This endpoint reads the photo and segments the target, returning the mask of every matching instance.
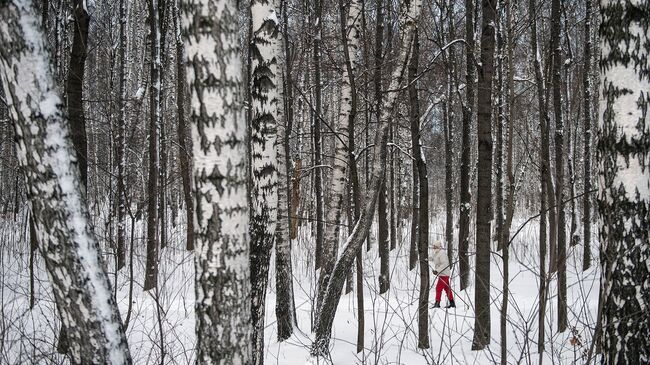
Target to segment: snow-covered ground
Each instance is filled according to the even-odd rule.
[[[488,364],[500,361],[500,314],[502,282],[502,266],[500,253],[492,254],[491,279],[492,283],[491,344],[485,351],[471,351],[473,332],[473,286],[462,292],[457,291],[459,286],[456,266],[452,277],[457,309],[429,309],[429,326],[430,348],[422,351],[417,348],[417,305],[419,289],[419,270],[408,271],[408,224],[406,224],[396,248],[391,254],[391,287],[387,294],[378,295],[379,260],[376,243],[369,252],[364,252],[364,270],[365,344],[363,352],[356,354],[357,316],[355,291],[343,296],[339,305],[332,334],[331,359],[334,364]],[[131,313],[127,331],[130,349],[136,364],[161,364],[161,353],[165,364],[185,364],[193,362],[194,356],[194,267],[192,254],[183,250],[181,224],[170,233],[170,246],[163,250],[159,293],[141,291],[144,259],[144,235],[141,227],[136,224],[134,270],[135,279]],[[54,351],[58,323],[51,292],[41,260],[36,259],[35,308],[29,310],[29,258],[23,224],[0,220],[0,294],[2,309],[0,320],[0,363],[63,363],[63,358]],[[568,249],[567,273],[569,329],[563,333],[557,333],[556,301],[556,280],[551,280],[546,320],[545,363],[564,364],[581,363],[590,343],[596,316],[598,292],[598,266],[583,273],[581,269],[582,247],[576,246]],[[507,363],[538,363],[537,343],[538,303],[538,265],[537,222],[532,220],[511,244],[510,287],[507,333],[508,349]],[[313,268],[313,246],[305,226],[299,238],[293,242],[294,276],[294,290],[299,330],[288,340],[280,343],[276,340],[274,279],[272,271],[267,301],[265,358],[267,364],[306,364],[310,359],[312,302],[316,292],[316,278]],[[117,296],[123,320],[127,317],[129,297],[128,262],[127,267],[118,273]],[[436,217],[431,226],[431,240],[441,239],[443,231],[443,217]],[[113,281],[112,250],[107,248],[105,255]],[[515,230],[524,221],[524,217],[513,224]],[[435,283],[432,276],[431,297],[433,301]]]

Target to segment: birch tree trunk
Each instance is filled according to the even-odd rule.
[[[245,117],[243,107],[243,76],[237,5],[235,0],[186,0],[181,3],[183,26],[188,60],[187,79],[191,95],[191,127],[193,143],[193,187],[195,206],[195,253],[196,331],[197,337],[196,363],[209,364],[252,364],[251,291],[249,261],[249,213],[248,209]],[[224,80],[220,84],[214,80]]]
[[[650,119],[648,112],[650,105],[650,69],[648,64],[650,31],[650,9],[647,2],[610,0],[600,2],[601,24],[599,29],[601,52],[600,60],[601,80],[601,95],[599,113],[598,146],[599,176],[598,209],[601,225],[599,231],[601,246],[601,278],[603,297],[603,364],[641,364],[650,362],[650,317],[647,312],[650,305],[650,180],[649,168],[650,142]]]
[[[478,116],[477,120],[478,146],[478,170],[476,228],[476,236],[475,307],[475,329],[472,350],[482,350],[490,343],[490,270],[491,216],[492,174],[492,83],[494,68],[494,57],[496,26],[496,0],[483,0],[483,9],[481,43],[481,65],[479,69],[478,88]]]
[[[339,227],[338,223],[341,219],[343,196],[346,185],[346,169],[349,158],[348,148],[349,144],[349,127],[354,119],[356,111],[354,104],[356,100],[353,94],[352,83],[354,79],[354,70],[356,66],[356,55],[359,49],[360,25],[360,16],[361,6],[358,0],[350,0],[347,16],[341,16],[341,22],[346,21],[341,26],[346,34],[346,41],[344,45],[344,52],[348,54],[350,60],[344,68],[341,83],[340,107],[339,114],[335,127],[335,153],[333,161],[333,166],[327,216],[326,221],[333,223],[328,226],[325,232],[324,249],[322,259],[322,265],[319,279],[318,308],[321,308],[330,277],[337,259],[339,240]]]
[[[130,364],[131,360],[121,320],[99,250],[99,246],[91,225],[77,158],[72,142],[69,121],[64,113],[61,97],[52,77],[52,69],[34,4],[30,1],[6,1],[0,4],[0,16],[6,24],[0,28],[0,44],[5,51],[0,53],[0,75],[11,118],[14,122],[18,160],[23,169],[29,199],[39,243],[38,248],[42,256],[52,284],[55,300],[65,327],[69,346],[68,351],[72,363]]]
[[[399,18],[401,50],[399,56],[397,65],[392,75],[389,90],[392,90],[387,95],[386,102],[382,104],[380,123],[376,134],[370,185],[358,220],[344,247],[342,254],[336,263],[317,319],[316,337],[311,350],[312,356],[320,357],[327,354],[330,337],[335,314],[347,273],[353,263],[367,236],[375,209],[381,183],[385,178],[385,172],[387,157],[387,142],[389,125],[388,121],[393,113],[398,89],[405,76],[413,42],[414,34],[422,7],[422,3],[418,0],[413,0],[406,4],[402,4],[401,14]]]
[[[284,146],[278,142],[278,125],[283,119],[282,74],[281,60],[283,49],[279,21],[280,12],[278,0],[253,0],[251,4],[252,40],[250,45],[251,69],[251,77],[250,81],[252,108],[251,133],[252,177],[251,193],[252,205],[250,232],[251,236],[251,253],[250,251],[253,337],[253,364],[264,364],[264,326],[265,304],[270,258],[276,233],[278,205],[278,166],[277,151]],[[284,134],[284,129],[279,130]]]
[[[359,62],[359,52],[363,11],[363,5],[360,0],[349,0],[347,6],[340,0],[341,8],[340,14],[341,18],[341,37],[344,48],[345,67],[344,78],[347,74],[350,86],[350,111],[347,122],[348,128],[348,159],[351,193],[348,210],[349,214],[348,220],[352,223],[352,217],[355,222],[360,218],[360,212],[361,196],[357,166],[357,159],[355,147],[355,120],[357,113],[358,97],[355,76],[355,71]],[[357,312],[358,321],[356,349],[357,353],[363,352],[364,340],[365,321],[363,283],[363,250],[359,249],[355,258],[356,264]],[[352,224],[349,224],[348,235],[351,230]]]

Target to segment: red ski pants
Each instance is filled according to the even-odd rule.
[[[443,290],[445,290],[447,294],[447,297],[449,301],[453,301],[453,295],[450,287],[449,280],[449,276],[439,276],[438,279],[436,287],[436,302],[440,302],[441,295]]]

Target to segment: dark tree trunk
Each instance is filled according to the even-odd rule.
[[[540,364],[544,356],[545,338],[545,323],[547,292],[547,273],[546,268],[547,234],[547,211],[552,213],[553,209],[548,210],[547,198],[552,195],[552,185],[548,183],[549,168],[548,159],[548,136],[547,132],[548,120],[548,116],[546,108],[544,78],[542,73],[540,55],[537,39],[536,0],[529,0],[528,11],[530,15],[530,27],[531,31],[530,38],[532,56],[537,89],[537,96],[539,127],[542,137],[539,153],[540,162],[539,166],[540,176],[540,213],[539,236],[539,299],[538,326],[538,338],[537,349],[540,356]]]
[[[85,68],[85,64],[87,53],[88,30],[90,21],[90,16],[85,10],[83,0],[73,0],[73,25],[74,29],[71,55],[68,72],[68,76],[66,88],[67,94],[67,103],[71,129],[71,138],[79,160],[79,165],[81,181],[85,190],[87,187],[88,174],[87,161],[87,140],[85,114],[83,108],[83,88]]]
[[[382,91],[382,79],[384,52],[383,48],[384,36],[384,25],[385,9],[384,0],[376,0],[376,15],[374,59],[374,73],[373,78],[375,102],[374,108],[375,116],[375,121],[379,121],[381,112],[381,107],[383,98]],[[383,182],[379,192],[378,215],[378,248],[380,255],[380,294],[388,290],[386,280],[383,276],[384,272],[384,267],[388,268],[388,255],[384,255],[382,251],[388,243],[388,226],[386,214],[386,194]],[[371,245],[370,239],[368,239],[368,245],[367,249],[369,250]]]
[[[475,306],[475,329],[472,350],[482,350],[490,343],[490,273],[491,229],[492,169],[492,83],[494,68],[494,62],[496,15],[496,0],[483,0],[483,10],[481,44],[481,65],[479,69],[478,90],[478,116],[477,120],[478,146],[478,179],[477,192],[476,237]]]
[[[421,156],[420,143],[420,109],[416,78],[418,70],[419,51],[418,33],[416,29],[415,41],[412,58],[408,70],[409,114],[411,138],[412,166],[412,215],[409,260],[409,270],[413,270],[418,262],[418,247],[419,245],[418,236],[420,213],[419,168]]]
[[[186,248],[189,252],[194,249],[194,207],[191,186],[192,182],[191,178],[192,160],[192,142],[189,137],[189,132],[187,123],[185,107],[186,107],[186,88],[185,53],[181,31],[181,26],[180,11],[177,2],[179,0],[174,0],[174,22],[176,30],[176,42],[177,80],[176,91],[177,113],[178,123],[177,128],[179,156],[179,163],[182,181],[183,194],[186,211]]]
[[[588,193],[592,188],[591,178],[592,172],[591,164],[592,122],[593,115],[592,108],[592,63],[593,57],[592,28],[591,24],[593,19],[592,0],[585,0],[586,7],[585,28],[585,42],[584,57],[583,80],[584,125],[583,128],[583,153],[582,157],[584,165],[583,174],[583,184],[584,188],[582,221],[583,229],[583,270],[588,270],[591,266],[591,206],[592,194]]]
[[[386,182],[384,180],[379,189],[379,200],[377,210],[378,237],[380,266],[379,279],[379,295],[387,292],[390,287],[390,263],[389,250],[390,246],[388,228],[389,230],[387,208],[388,210]],[[377,0],[377,19],[375,39],[375,74],[374,78],[375,88],[375,120],[379,121],[381,112],[381,108],[383,101],[381,89],[382,68],[384,57],[384,11],[384,0]]]
[[[413,83],[409,81],[410,110],[411,132],[414,136],[413,151],[417,172],[419,197],[418,201],[417,234],[418,239],[417,250],[420,274],[420,283],[418,305],[418,348],[424,349],[429,348],[428,319],[429,291],[430,287],[429,266],[429,251],[428,240],[429,236],[428,185],[427,168],[421,148],[419,118],[419,96],[417,90],[417,81]],[[409,80],[415,79],[419,66],[419,33],[417,28],[414,32],[412,57],[409,63]]]
[[[466,72],[465,80],[466,86],[466,98],[463,109],[462,134],[462,145],[460,171],[459,238],[459,258],[460,280],[460,289],[463,290],[469,286],[470,269],[468,253],[469,243],[469,232],[471,205],[470,183],[471,155],[471,143],[470,138],[475,102],[474,82],[475,78],[475,66],[474,51],[475,47],[474,36],[474,0],[465,0],[465,8]]]
[[[293,124],[293,99],[292,62],[289,47],[288,17],[287,12],[288,2],[284,0],[281,3],[281,8],[283,23],[283,48],[285,64],[283,89],[284,103],[284,124],[279,120],[278,137],[282,139],[277,143],[278,159],[279,165],[284,164],[284,170],[279,172],[279,178],[280,184],[278,194],[278,205],[279,219],[276,237],[276,285],[277,297],[275,310],[278,326],[278,341],[287,340],[293,334],[293,326],[298,323],[295,317],[295,305],[293,285],[293,273],[291,253],[292,249],[291,240],[297,237],[298,225],[298,211],[300,187],[301,159],[296,159],[291,180],[291,161],[289,143],[290,135]],[[286,203],[286,214],[291,216],[284,217],[281,213],[283,203]],[[284,195],[286,202],[281,201]],[[291,190],[288,184],[292,184]]]
[[[560,40],[561,17],[560,0],[552,0],[551,21],[551,48],[553,53],[552,60],[552,77],[553,105],[555,121],[555,175],[556,179],[555,196],[557,215],[557,261],[558,283],[558,331],[563,332],[567,327],[566,282],[566,219],[563,202],[564,198],[564,131],[562,109],[562,82],[561,77],[563,61],[562,60],[562,46]]]
[[[127,24],[126,1],[120,0],[119,8],[120,20],[120,44],[119,48],[120,58],[120,107],[117,130],[116,156],[117,172],[117,271],[125,266],[126,256],[125,258],[126,221],[126,192],[124,183],[126,163],[125,155],[126,143],[126,125],[127,103],[126,105],[127,94],[126,90],[127,84],[126,70],[127,60],[127,39],[126,28]]]
[[[159,260],[159,211],[158,207],[159,193],[159,132],[160,120],[161,84],[162,75],[161,52],[159,40],[161,38],[159,5],[158,0],[148,0],[150,35],[151,51],[150,58],[150,98],[149,105],[150,109],[149,130],[149,157],[147,195],[147,236],[144,291],[157,287],[157,283]]]
[[[314,164],[316,168],[314,172],[315,195],[316,205],[316,241],[315,264],[315,270],[318,270],[322,264],[322,256],[324,237],[324,212],[322,162],[321,112],[322,107],[321,63],[321,52],[320,48],[322,28],[322,0],[314,0],[314,9],[313,24],[316,24],[314,31],[316,35],[313,40],[314,85],[314,102],[315,114],[313,120],[314,158]]]
[[[378,246],[380,261],[379,290],[380,294],[386,293],[390,287],[390,264],[389,266],[390,259],[389,255],[390,253],[389,230],[388,216],[386,211],[387,209],[387,197],[386,180],[381,184],[378,200]]]

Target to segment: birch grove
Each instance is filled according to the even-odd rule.
[[[650,362],[649,348],[648,151],[648,3],[643,1],[601,0],[369,1],[229,0],[0,0],[0,239],[0,364],[312,364],[642,364]]]

